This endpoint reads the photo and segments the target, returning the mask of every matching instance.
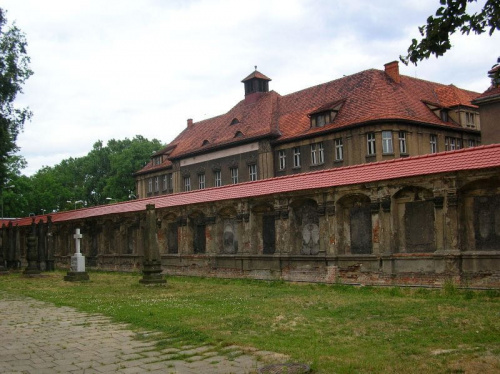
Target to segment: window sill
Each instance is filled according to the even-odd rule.
[[[300,170],[301,168],[301,166],[295,166],[291,169],[294,170]]]
[[[334,160],[334,163],[339,164],[345,163],[344,162],[344,160],[342,159],[338,159],[340,160]]]
[[[405,158],[405,157],[409,157],[409,154],[407,153],[402,153],[401,152],[400,157]]]
[[[310,165],[310,167],[319,167],[324,166],[324,161],[323,163],[313,164]]]
[[[392,152],[390,153],[382,153],[382,156],[390,156],[394,157],[394,153]]]

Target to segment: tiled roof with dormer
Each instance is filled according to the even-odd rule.
[[[453,85],[446,85],[401,75],[398,84],[383,71],[374,69],[369,69],[361,72],[283,96],[273,91],[262,93],[256,101],[242,100],[228,112],[219,116],[193,123],[182,131],[170,145],[174,148],[168,157],[172,160],[212,151],[221,147],[228,147],[264,137],[275,139],[279,142],[286,142],[301,138],[338,130],[347,127],[382,121],[401,121],[460,129],[460,125],[451,121],[444,122],[430,110],[426,103],[432,103],[439,107],[447,108],[459,105],[475,107],[471,102],[479,93],[460,89]],[[340,109],[332,122],[322,127],[311,127],[311,115],[341,104]],[[259,72],[255,71],[243,81],[254,77],[268,78]],[[148,164],[139,174],[156,168]]]
[[[377,121],[392,121],[396,120],[459,128],[460,126],[451,122],[444,122],[439,118],[425,105],[425,101],[436,103],[440,106],[445,107],[458,104],[471,106],[471,100],[480,94],[459,89],[454,86],[449,86],[401,75],[400,83],[393,82],[383,71],[372,69],[280,97],[279,102],[280,109],[278,126],[281,133],[280,141],[293,139],[297,137],[328,131],[332,131],[345,127]],[[311,124],[307,114],[316,112],[324,103],[345,101],[333,123],[320,128],[311,128]]]
[[[384,161],[292,175],[214,188],[165,195],[113,204],[51,214],[52,222],[57,222],[79,220],[88,218],[144,211],[147,204],[155,204],[156,208],[166,208],[246,198],[281,195],[286,193],[369,183],[421,176],[480,169],[500,168],[500,144],[476,147],[459,150]],[[46,223],[47,215],[28,217],[13,221],[14,225],[25,226],[29,225],[33,219],[37,222],[42,218]],[[0,223],[8,225],[8,221],[4,221]]]
[[[266,93],[262,93],[258,101],[254,102],[241,101],[229,111],[225,114],[209,119],[193,123],[182,131],[170,144],[176,146],[169,157],[174,159],[192,154],[209,151],[224,146],[247,142],[267,136],[278,136],[277,132],[273,124],[273,119],[274,115],[277,111],[277,101],[279,96],[274,90]],[[232,120],[237,119],[236,123]]]

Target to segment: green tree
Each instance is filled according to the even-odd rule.
[[[0,8],[0,189],[5,185],[8,173],[9,164],[8,159],[13,156],[18,149],[16,143],[18,134],[22,129],[25,122],[31,118],[32,114],[28,108],[21,109],[14,107],[14,102],[18,94],[22,92],[22,86],[25,82],[33,73],[29,68],[30,59],[27,53],[27,42],[24,34],[14,25],[6,29],[7,20],[5,11]]]
[[[400,56],[401,61],[407,64],[411,62],[415,64],[430,57],[430,55],[441,56],[451,48],[450,36],[457,31],[467,35],[471,33],[480,34],[488,32],[490,36],[497,30],[500,30],[500,0],[487,0],[480,11],[472,14],[466,10],[469,4],[478,0],[440,0],[441,7],[437,9],[435,16],[428,17],[427,24],[419,27],[419,31],[422,37],[420,41],[413,39],[406,56]]]

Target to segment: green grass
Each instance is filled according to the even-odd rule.
[[[150,287],[139,284],[140,275],[92,272],[90,282],[74,283],[63,281],[64,272],[55,272],[44,278],[23,278],[18,273],[0,277],[0,290],[29,296],[59,305],[71,306],[83,311],[101,313],[144,330],[160,332],[155,338],[159,348],[186,345],[216,344],[222,347],[234,344],[282,353],[290,356],[292,361],[308,363],[318,373],[423,373],[500,372],[500,290],[475,291],[446,288],[441,290],[419,289],[356,287],[337,285],[318,285],[277,282],[170,277],[165,287]]]

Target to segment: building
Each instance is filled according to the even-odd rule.
[[[145,197],[201,189],[319,170],[473,147],[481,143],[481,123],[477,105],[471,102],[481,94],[446,85],[400,75],[398,61],[385,64],[384,71],[371,69],[283,96],[269,89],[271,79],[256,70],[244,79],[245,97],[225,114],[198,122],[188,119],[187,126],[167,147],[153,155],[150,163],[136,173],[137,197]]]
[[[482,132],[483,144],[489,144],[500,143],[500,65],[500,56],[496,63],[488,73],[488,74],[491,79],[491,86],[482,94],[473,100],[473,104],[478,106],[480,115],[481,117],[487,125],[482,128]]]

